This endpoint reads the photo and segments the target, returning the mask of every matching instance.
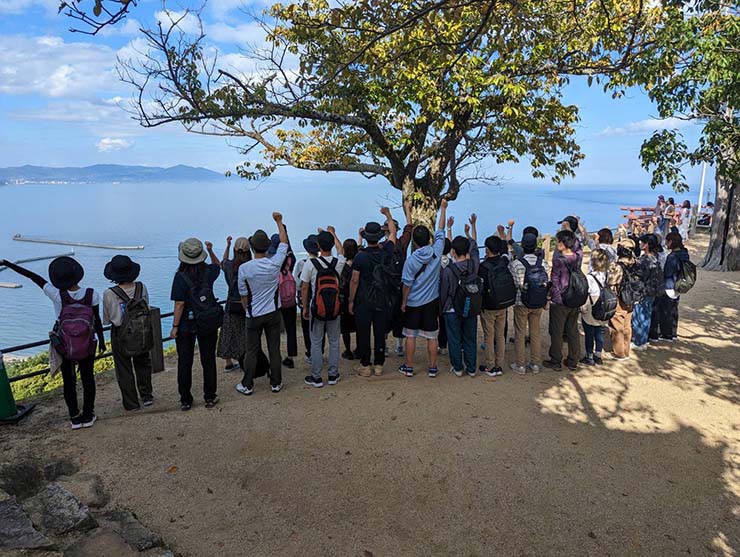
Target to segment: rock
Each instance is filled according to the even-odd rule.
[[[140,551],[163,546],[162,539],[140,523],[135,516],[131,512],[119,509],[115,509],[95,516],[101,526],[111,529],[118,533],[130,546]]]
[[[175,557],[175,554],[171,550],[164,548],[154,548],[141,553],[138,555],[145,557]]]
[[[22,508],[16,501],[14,497],[8,497],[0,502],[0,548],[7,549],[26,549],[53,548],[54,544],[42,534],[35,529],[31,521]]]
[[[93,532],[79,540],[69,547],[65,552],[65,557],[95,557],[112,556],[119,557],[136,557],[140,554],[133,549],[115,532],[106,528],[97,528]]]
[[[55,483],[49,483],[34,497],[24,502],[23,506],[33,522],[43,533],[62,534],[75,530],[83,531],[95,528],[96,522],[90,512],[88,507],[80,503],[72,494],[59,484]]]
[[[38,464],[30,460],[12,463],[8,462],[0,463],[0,489],[22,500],[37,493],[43,483],[43,476]]]
[[[94,474],[84,473],[80,473],[70,476],[61,476],[57,478],[57,482],[75,496],[82,504],[91,508],[101,508],[106,506],[109,502],[110,498],[104,487],[101,478]]]
[[[43,474],[46,481],[54,481],[61,476],[70,476],[77,473],[80,469],[79,464],[71,460],[65,459],[55,459],[43,466]]]

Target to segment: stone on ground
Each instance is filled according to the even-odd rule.
[[[162,546],[163,544],[162,539],[157,535],[141,524],[131,512],[123,510],[117,509],[97,515],[99,524],[116,532],[132,547],[140,551]]]
[[[86,473],[81,473],[71,476],[61,476],[57,478],[57,483],[62,486],[71,493],[84,505],[91,508],[100,508],[104,507],[108,504],[110,497],[103,485],[102,481],[98,475]]]
[[[38,490],[43,482],[42,473],[37,463],[30,460],[23,460],[15,463],[9,462],[0,462],[0,489],[22,500],[35,494]]]
[[[63,534],[74,530],[83,531],[95,528],[96,522],[92,516],[88,507],[82,504],[67,490],[62,485],[55,483],[49,483],[37,495],[24,502],[23,506],[34,524],[43,532],[47,534]]]
[[[31,521],[14,497],[8,495],[0,491],[0,549],[27,549],[50,548],[55,545],[48,538],[35,529]]]
[[[112,556],[119,557],[136,557],[140,554],[133,549],[114,531],[106,528],[98,528],[88,535],[79,540],[68,548],[65,552],[65,557],[95,557]]]
[[[43,466],[43,474],[46,481],[51,482],[62,476],[70,476],[77,473],[79,470],[79,464],[69,459],[56,458],[50,461]]]

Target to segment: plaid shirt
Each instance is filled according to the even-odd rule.
[[[523,263],[517,259],[514,259],[509,265],[509,269],[514,278],[517,289],[516,305],[523,305],[521,301],[521,292],[524,287],[524,282],[526,269]],[[535,254],[528,254],[523,257],[532,266],[536,264],[538,256]],[[543,257],[542,265],[546,273],[548,272],[548,266]]]

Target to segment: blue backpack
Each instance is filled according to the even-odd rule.
[[[548,303],[549,281],[547,273],[542,264],[542,256],[538,254],[536,263],[532,266],[523,256],[519,260],[525,267],[524,285],[521,294],[521,300],[523,305],[530,309],[537,309],[542,308]]]

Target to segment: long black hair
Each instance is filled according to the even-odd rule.
[[[180,272],[187,276],[192,282],[196,284],[200,282],[204,276],[207,265],[203,262],[196,264],[189,264],[181,261],[177,272]]]

